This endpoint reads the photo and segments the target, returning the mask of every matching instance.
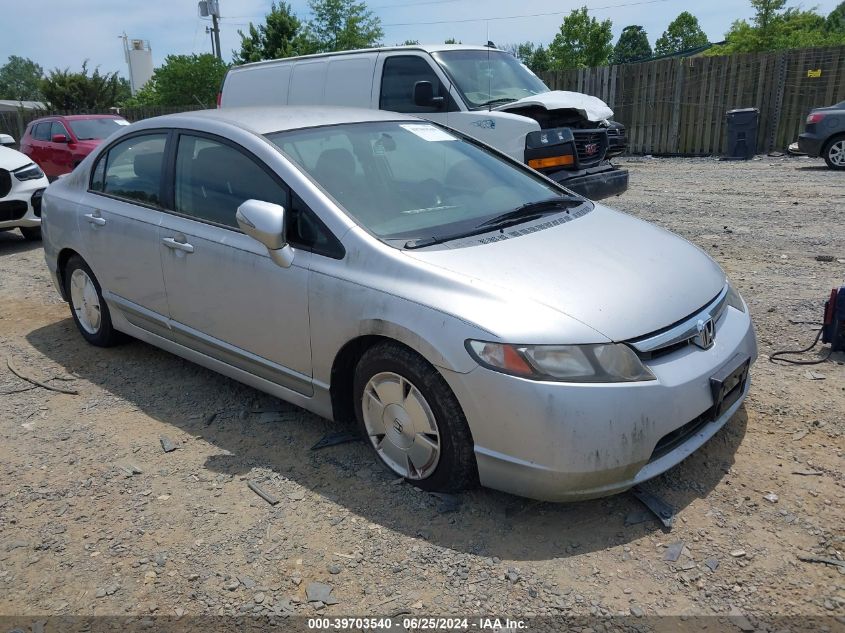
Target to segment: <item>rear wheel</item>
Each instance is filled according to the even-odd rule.
[[[457,491],[474,485],[478,480],[471,433],[458,401],[441,375],[419,355],[404,347],[393,343],[383,343],[373,347],[362,356],[356,368],[353,384],[357,419],[361,430],[384,465],[396,474],[422,489],[436,491]]]
[[[823,155],[828,167],[835,169],[845,169],[845,135],[841,135],[830,140],[825,147]]]
[[[29,241],[36,241],[41,239],[41,229],[39,225],[34,227],[19,227],[20,230],[24,238]]]
[[[108,307],[103,298],[99,284],[90,268],[80,256],[72,256],[68,262],[64,271],[65,288],[74,321],[83,337],[90,343],[97,346],[108,347],[118,344],[123,338],[121,334],[113,329]]]

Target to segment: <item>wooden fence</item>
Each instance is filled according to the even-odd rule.
[[[757,144],[758,153],[784,149],[796,139],[810,109],[845,101],[845,46],[714,57],[675,58],[642,63],[544,73],[542,77],[550,88],[588,93],[603,99],[614,109],[615,119],[627,126],[630,152],[635,154],[696,155],[720,154],[726,150],[725,112],[731,109],[753,107],[760,109]]]

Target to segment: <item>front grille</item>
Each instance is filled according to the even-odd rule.
[[[600,163],[604,158],[608,143],[607,130],[573,130],[573,132],[578,159],[580,167],[588,167]]]
[[[5,169],[0,169],[0,198],[4,197],[10,192],[11,188],[11,175],[9,171]]]
[[[26,202],[14,200],[16,201],[0,201],[0,222],[13,221],[22,218],[26,213],[28,209],[28,206]]]

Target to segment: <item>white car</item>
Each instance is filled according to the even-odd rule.
[[[24,154],[6,147],[0,146],[0,232],[18,227],[26,240],[37,240],[41,238],[41,201],[42,195],[49,182],[43,171]]]

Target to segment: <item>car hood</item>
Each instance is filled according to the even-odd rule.
[[[420,251],[404,251],[409,257],[446,270],[475,287],[482,285],[494,292],[504,301],[534,302],[578,320],[614,342],[633,339],[669,326],[694,313],[718,295],[725,283],[725,274],[708,255],[685,240],[656,226],[597,204],[593,211],[564,224],[482,245],[477,237],[474,246],[464,246],[469,240],[460,242],[461,247]],[[519,231],[523,224],[504,230],[508,233]],[[529,319],[532,312],[529,304],[524,312]]]
[[[567,91],[549,91],[504,104],[495,109],[502,111],[507,111],[522,108],[528,106],[539,106],[548,110],[569,109],[575,110],[587,120],[596,122],[612,118],[614,112],[607,104],[597,97],[580,93]]]
[[[5,169],[10,171],[16,169],[33,162],[29,157],[20,152],[6,147],[0,146],[0,168]]]

